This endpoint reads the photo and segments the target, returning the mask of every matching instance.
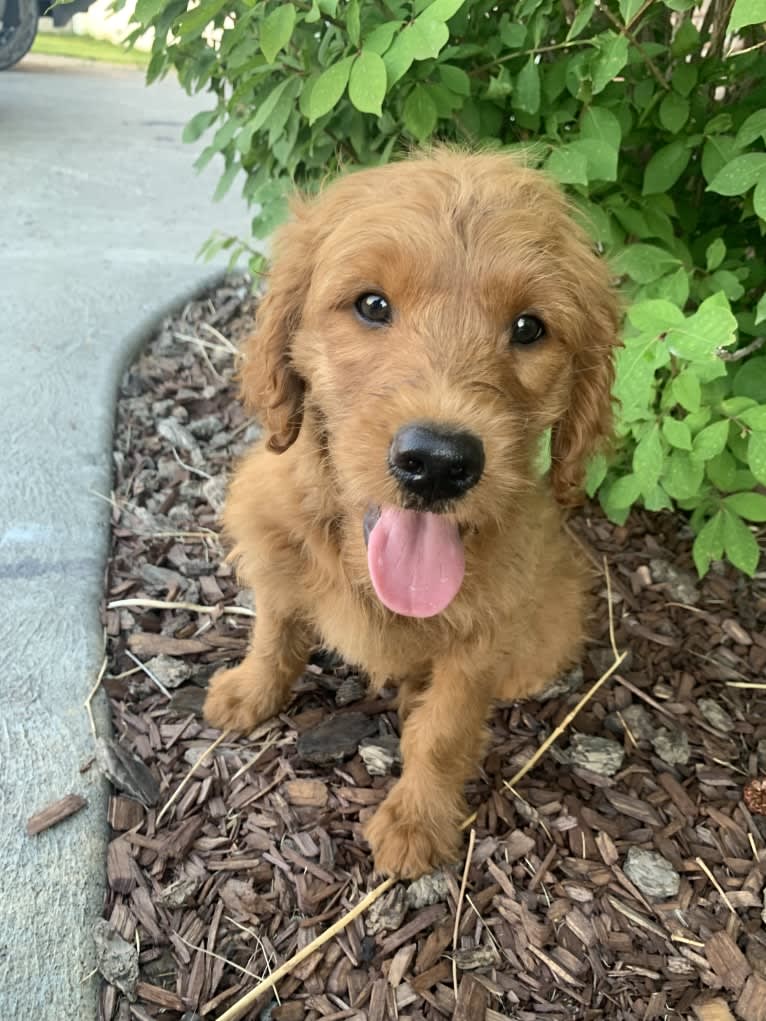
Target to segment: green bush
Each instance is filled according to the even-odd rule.
[[[700,574],[723,555],[750,575],[756,570],[759,548],[749,523],[766,519],[766,350],[760,352],[759,324],[766,322],[766,30],[766,0],[712,0],[707,6],[684,0],[586,0],[499,2],[492,0],[213,0],[137,0],[137,32],[152,27],[156,34],[148,75],[151,81],[174,67],[188,92],[208,90],[216,102],[187,125],[185,139],[211,138],[200,163],[220,152],[226,161],[218,196],[242,175],[245,196],[254,205],[253,235],[264,237],[285,214],[285,197],[296,185],[310,191],[338,169],[382,163],[413,143],[438,138],[519,150],[567,187],[593,237],[609,257],[629,301],[623,348],[618,354],[619,444],[611,463],[597,457],[587,479],[610,518],[621,522],[638,501],[651,510],[678,507],[691,513],[695,561]],[[216,240],[210,248],[249,249],[249,242],[229,238]]]

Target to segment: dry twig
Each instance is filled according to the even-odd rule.
[[[459,930],[462,913],[462,906],[466,891],[468,875],[474,848],[475,840],[475,831],[472,827],[469,837],[469,841],[459,894],[456,905],[455,920],[453,930],[453,949],[452,970],[453,986],[456,999],[458,995],[458,988],[457,965],[454,955],[458,948]]]

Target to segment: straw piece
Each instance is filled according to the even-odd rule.
[[[191,612],[214,614],[221,612],[228,615],[255,617],[255,611],[244,607],[234,606],[209,606],[195,603],[167,601],[144,598],[130,598],[121,600],[116,600],[107,604],[107,609],[115,609],[125,607],[137,607],[157,609],[182,610],[187,610]]]

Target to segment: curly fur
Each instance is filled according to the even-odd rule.
[[[238,467],[229,492],[224,521],[242,581],[256,591],[257,620],[251,649],[241,664],[214,677],[204,712],[215,725],[247,731],[283,708],[314,644],[320,642],[367,670],[373,686],[399,685],[404,773],[365,829],[379,871],[414,877],[457,855],[464,783],[481,759],[486,723],[492,703],[535,693],[580,654],[586,610],[587,571],[561,525],[561,510],[579,491],[587,458],[611,430],[612,353],[618,334],[618,307],[605,268],[572,220],[563,196],[546,178],[504,155],[436,150],[404,161],[340,178],[315,199],[296,201],[293,218],[275,238],[269,288],[243,352],[242,399],[264,424],[265,438]],[[483,440],[487,464],[481,482],[448,511],[465,537],[466,576],[457,596],[442,614],[425,620],[394,615],[379,602],[369,579],[362,524],[368,506],[401,502],[386,462],[393,433],[411,421],[436,421],[471,430]],[[384,292],[396,311],[395,322],[384,330],[369,329],[352,312],[355,299],[366,291]],[[509,322],[530,311],[546,321],[546,339],[528,348],[509,344]],[[538,480],[533,464],[541,433],[552,427],[552,468],[549,479]]]

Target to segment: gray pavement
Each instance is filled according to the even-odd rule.
[[[104,786],[95,768],[79,773],[92,754],[93,741],[83,703],[102,662],[102,643],[98,613],[108,533],[111,448],[115,387],[122,369],[160,314],[215,275],[194,257],[214,227],[241,234],[249,223],[243,202],[232,194],[222,204],[210,204],[217,176],[214,166],[200,177],[192,169],[194,150],[179,141],[184,122],[211,99],[188,99],[175,83],[164,82],[145,90],[140,72],[31,57],[0,77],[0,863],[0,1018],[87,1021],[96,1017],[97,988],[89,930],[103,903],[106,831]],[[34,838],[25,834],[27,816],[71,791],[85,796],[89,806],[77,816]],[[97,727],[104,733],[107,715],[102,702],[96,704]]]

